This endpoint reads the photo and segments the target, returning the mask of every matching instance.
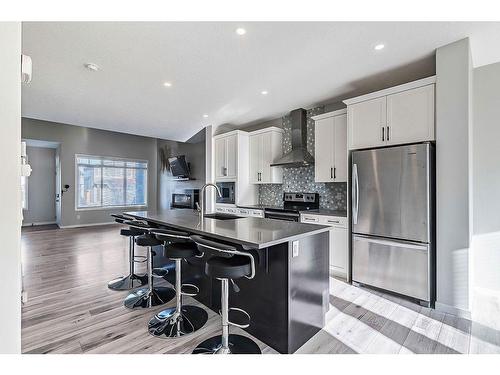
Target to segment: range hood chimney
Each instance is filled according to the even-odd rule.
[[[299,108],[301,109],[296,109],[290,112],[292,142],[292,150],[270,166],[297,167],[308,166],[314,164],[314,157],[307,151],[307,118],[305,109]]]

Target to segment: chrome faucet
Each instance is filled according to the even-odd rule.
[[[221,192],[218,186],[212,183],[207,183],[202,187],[200,192],[201,194],[201,200],[200,198],[201,205],[199,208],[200,215],[200,219],[203,220],[205,213],[206,202],[205,191],[207,187],[211,186],[215,188],[219,197],[223,197],[222,196]]]

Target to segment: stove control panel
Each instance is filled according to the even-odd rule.
[[[319,201],[319,194],[315,193],[284,193],[283,200],[285,202],[299,202],[314,203],[318,201]]]

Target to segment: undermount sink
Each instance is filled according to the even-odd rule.
[[[226,214],[217,213],[213,213],[211,214],[206,214],[205,213],[204,218],[206,218],[221,220],[230,220],[239,219],[242,217]]]

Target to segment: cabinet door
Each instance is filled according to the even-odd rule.
[[[224,178],[226,174],[226,138],[219,138],[215,140],[215,172],[216,178]]]
[[[262,147],[261,158],[261,183],[272,183],[271,176],[271,169],[270,165],[273,161],[273,153],[272,146],[273,148],[272,137],[272,133],[263,133],[261,136],[261,143]]]
[[[343,182],[347,181],[347,114],[334,117],[334,131],[335,129],[334,138],[334,180],[337,182]]]
[[[382,97],[354,104],[348,106],[349,147],[352,149],[364,148],[383,145],[385,144],[385,134],[386,120],[386,97]]]
[[[435,115],[434,106],[434,84],[387,96],[387,125],[389,128],[389,138],[388,143],[393,144],[410,143],[423,141],[434,140],[434,119]]]
[[[249,164],[250,182],[255,184],[260,183],[259,180],[261,169],[262,147],[262,134],[257,134],[249,136],[249,147],[250,159]]]
[[[237,172],[237,157],[238,159],[237,150],[237,135],[227,136],[226,141],[226,178],[236,178]]]
[[[348,242],[347,229],[345,228],[334,226],[330,231],[330,267],[333,273],[343,276],[347,276]]]
[[[330,117],[315,121],[315,182],[329,182],[333,181],[334,155],[334,149],[335,117]]]

